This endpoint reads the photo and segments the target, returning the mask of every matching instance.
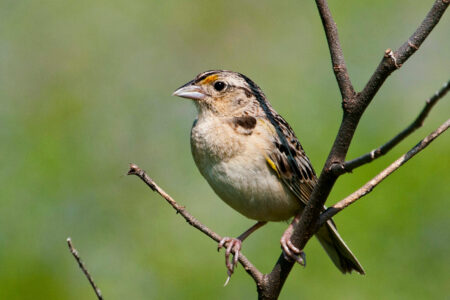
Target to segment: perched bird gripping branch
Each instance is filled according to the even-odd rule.
[[[191,132],[191,147],[193,158],[200,172],[220,198],[234,209],[257,223],[237,238],[226,237],[219,243],[218,248],[226,247],[226,264],[229,277],[233,273],[242,243],[250,234],[270,221],[283,221],[295,217],[281,239],[281,244],[285,257],[305,266],[305,257],[303,251],[295,247],[291,241],[294,223],[298,222],[302,210],[305,206],[317,181],[314,170],[300,143],[288,123],[274,110],[262,91],[251,79],[239,73],[228,71],[216,70],[203,72],[175,91],[173,95],[193,100],[198,112],[198,116],[193,125]],[[344,273],[355,271],[364,274],[363,268],[338,233],[334,221],[330,220],[315,233],[319,241],[338,269]],[[230,259],[232,253],[234,258]]]

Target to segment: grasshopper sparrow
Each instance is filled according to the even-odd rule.
[[[258,222],[237,238],[224,238],[218,245],[219,249],[226,245],[226,263],[229,277],[233,272],[243,240],[269,221],[283,221],[294,217],[294,222],[298,222],[302,210],[307,202],[317,180],[313,167],[289,124],[274,110],[262,91],[251,79],[239,73],[228,71],[216,70],[204,72],[175,91],[173,95],[193,100],[198,112],[198,116],[193,125],[191,132],[191,148],[193,157],[199,170],[218,196],[230,206],[245,216]],[[344,273],[355,271],[364,274],[363,268],[339,235],[331,219],[315,233],[319,241],[338,269]],[[304,253],[294,246],[290,241],[293,225],[291,224],[281,238],[282,249],[286,257],[304,265]],[[229,260],[232,253],[235,259]]]

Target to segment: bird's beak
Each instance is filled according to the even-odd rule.
[[[192,84],[188,84],[181,87],[175,91],[172,95],[184,98],[186,98],[194,100],[200,100],[205,99],[206,95],[200,87]]]

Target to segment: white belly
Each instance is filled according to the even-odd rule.
[[[286,220],[295,215],[300,208],[299,202],[272,171],[268,167],[264,158],[257,164],[250,165],[243,157],[235,157],[230,161],[217,163],[202,171],[202,173],[218,196],[230,206],[245,216],[252,219],[260,221],[279,221]]]
[[[269,168],[264,155],[268,151],[267,147],[272,147],[271,143],[261,142],[261,138],[255,134],[247,136],[243,135],[236,135],[229,126],[221,123],[201,122],[199,121],[193,129],[191,135],[191,144],[193,156],[199,170],[219,197],[230,206],[245,216],[260,221],[279,221],[286,220],[293,216],[301,209],[300,202],[282,182],[274,171]]]

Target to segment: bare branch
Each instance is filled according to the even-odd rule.
[[[316,4],[320,15],[325,32],[329,48],[330,54],[332,61],[332,65],[335,76],[338,83],[342,98],[344,101],[353,98],[355,94],[355,92],[349,76],[344,58],[343,52],[340,44],[337,27],[334,21],[330,11],[326,0],[316,0]]]
[[[73,256],[77,262],[80,268],[83,272],[94,290],[95,293],[98,299],[101,300],[103,299],[103,297],[100,290],[96,285],[92,277],[88,271],[86,267],[82,261],[77,250],[75,249],[73,245],[70,237],[68,238],[67,239],[67,243],[70,251]]]
[[[326,0],[315,0],[320,14],[326,35],[332,61],[333,69],[342,96],[343,110],[344,115],[339,130],[316,185],[304,210],[291,238],[292,243],[299,249],[303,249],[307,242],[319,228],[319,221],[332,216],[337,213],[329,209],[321,215],[323,207],[337,179],[343,173],[333,172],[334,165],[342,166],[344,162],[351,142],[361,117],[368,106],[388,76],[402,65],[420,46],[439,21],[449,4],[449,0],[436,0],[430,11],[415,32],[397,51],[387,49],[382,60],[361,93],[356,94],[350,80],[339,40],[336,25],[329,10]],[[259,299],[277,299],[294,263],[286,260],[282,253],[270,274],[263,274],[252,265],[241,253],[238,259],[257,284]],[[153,191],[158,193],[190,224],[217,242],[223,238],[202,224],[191,215],[165,192],[142,170],[137,166],[131,163],[128,175],[138,175]],[[371,181],[372,186],[363,187],[365,195],[385,178],[412,157],[425,148],[428,144],[449,127],[450,119],[440,128],[395,162]],[[382,151],[387,151],[393,147],[415,129],[407,129],[385,145]],[[359,199],[362,195],[355,198],[345,199],[332,208],[340,209]],[[421,114],[415,122],[422,123],[431,108],[438,99],[423,110]]]
[[[372,151],[352,160],[346,162],[340,166],[336,164],[332,166],[332,171],[336,173],[341,174],[346,172],[350,172],[356,168],[361,166],[374,160],[379,157],[384,155],[390,151],[394,147],[411,134],[419,128],[422,127],[424,121],[435,104],[442,98],[443,98],[450,89],[450,80],[443,85],[441,89],[436,92],[432,97],[427,100],[425,106],[415,120],[406,128],[396,136],[385,144],[376,149],[372,150]]]
[[[356,201],[369,193],[380,183],[387,177],[418,153],[424,149],[435,139],[441,134],[447,130],[450,126],[450,119],[444,123],[437,129],[421,141],[409,151],[394,162],[372,179],[359,189],[350,195],[331,207],[321,214],[320,219],[320,225],[323,225],[326,221],[345,208]]]
[[[147,175],[145,171],[141,169],[135,164],[130,164],[130,168],[127,175],[136,175],[149,186],[152,190],[156,192],[161,196],[176,210],[177,214],[180,214],[190,225],[199,230],[212,239],[217,242],[221,242],[222,237],[197,220],[196,218],[186,211],[185,207],[180,205],[168,194],[161,188]],[[263,274],[241,253],[239,253],[239,261],[242,265],[248,274],[254,279],[258,286],[262,283]]]
[[[440,0],[436,0],[432,7],[420,25],[407,41],[405,41],[401,47],[395,52],[389,49],[386,50],[383,58],[379,65],[358,97],[359,102],[363,103],[363,108],[364,110],[371,101],[388,76],[394,71],[402,66],[419,48],[430,33],[440,20],[445,11],[449,5],[449,1]]]
[[[419,27],[407,42],[399,50],[392,54],[390,50],[386,52],[385,57],[362,92],[355,97],[354,101],[348,101],[344,106],[344,116],[336,138],[316,186],[310,198],[292,238],[293,244],[301,249],[318,228],[317,223],[318,218],[330,192],[336,181],[338,176],[331,171],[331,167],[336,164],[342,164],[346,156],[355,131],[362,115],[372,99],[387,77],[395,68],[395,64],[403,64],[416,50],[411,47],[409,41],[418,48],[439,21],[449,4],[445,3],[441,0],[437,0]],[[395,60],[389,58],[394,54]]]
[[[427,15],[422,23],[408,41],[395,52],[390,50],[386,51],[385,56],[366,85],[363,91],[357,95],[352,99],[344,99],[343,103],[344,115],[339,130],[316,185],[304,210],[291,238],[292,243],[299,249],[303,249],[308,241],[318,229],[320,215],[323,207],[339,175],[331,171],[334,164],[342,165],[345,160],[349,147],[360,119],[369,104],[385,80],[395,69],[399,67],[415,52],[438,22],[448,6],[448,1],[441,0],[437,0]],[[270,282],[274,285],[265,287],[263,293],[269,296],[267,299],[275,299],[279,294],[290,271],[294,263],[284,259],[281,254],[271,273],[265,276],[266,282]]]

